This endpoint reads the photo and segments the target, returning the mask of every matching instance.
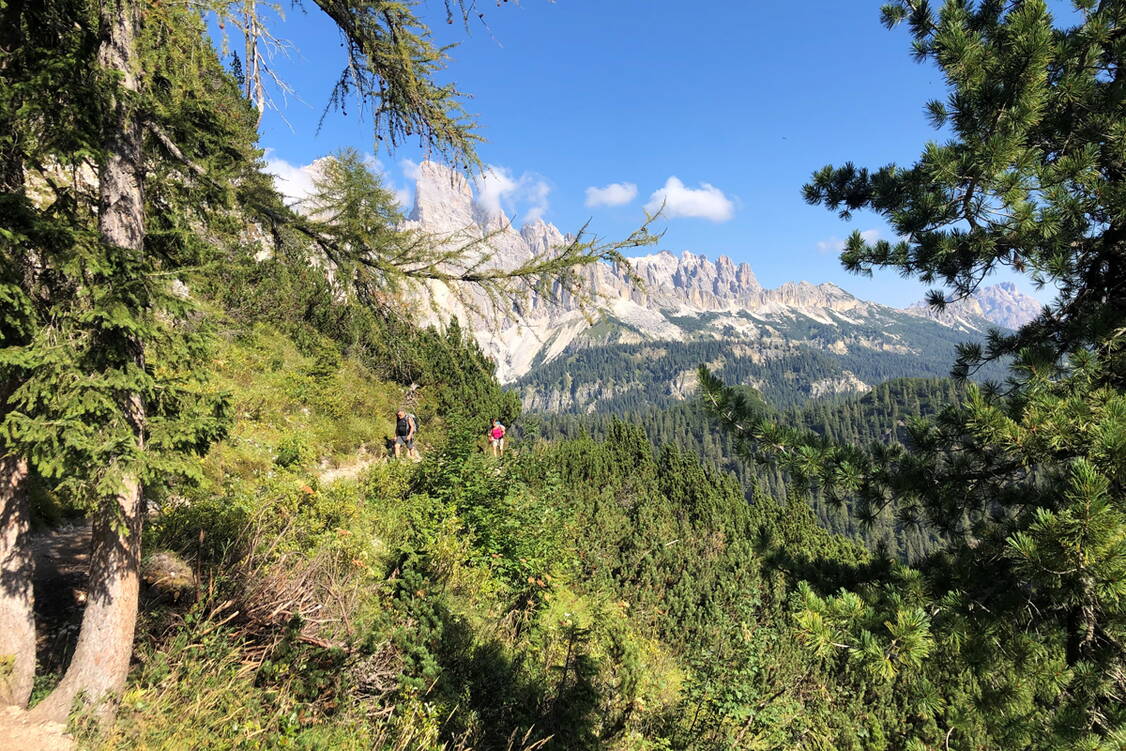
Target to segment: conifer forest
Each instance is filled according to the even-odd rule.
[[[484,39],[502,13],[562,13],[574,0],[485,3],[474,0],[293,0],[286,25],[273,4],[208,0],[0,0],[0,749],[594,750],[1126,751],[1126,78],[1126,0],[902,0],[846,3],[844,11],[936,86],[894,106],[925,115],[933,134],[902,153],[818,153],[788,195],[804,211],[848,227],[824,267],[934,290],[916,318],[897,317],[894,331],[862,323],[834,344],[848,317],[731,320],[770,331],[754,339],[678,312],[686,338],[655,352],[643,323],[615,324],[598,286],[609,270],[644,303],[655,285],[630,260],[668,245],[678,208],[672,186],[623,233],[580,227],[513,260],[500,227],[466,238],[428,231],[377,165],[417,147],[451,174],[442,190],[482,189],[490,108],[469,98],[483,80],[461,72],[443,34]],[[278,186],[263,134],[289,85],[272,65],[289,23],[304,24],[340,57],[328,87],[298,92],[325,114],[362,115],[368,139],[320,158],[304,198],[296,203]],[[495,344],[544,309],[595,337],[538,353],[529,375],[499,379]],[[994,274],[1018,275],[1043,303],[1024,323],[980,330],[948,323]],[[566,408],[543,409],[521,396],[546,385],[570,388]],[[720,19],[739,3],[679,10]],[[592,26],[612,3],[585,4]],[[578,383],[596,384],[600,402],[586,401]],[[759,123],[712,123],[754,134]]]

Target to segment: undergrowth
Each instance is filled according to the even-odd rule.
[[[146,550],[174,551],[196,572],[196,592],[176,603],[150,598],[142,611],[134,668],[116,725],[103,732],[83,731],[88,746],[105,749],[442,749],[455,750],[608,749],[837,748],[858,721],[876,738],[901,733],[911,720],[892,680],[849,674],[846,688],[834,685],[836,662],[810,662],[793,615],[884,563],[820,529],[806,505],[748,504],[735,480],[672,448],[655,455],[640,429],[616,423],[602,442],[584,438],[553,444],[517,444],[499,460],[479,443],[488,419],[465,406],[455,414],[436,407],[440,390],[424,384],[411,390],[421,422],[422,462],[396,461],[379,448],[408,389],[378,377],[361,363],[257,325],[224,340],[218,366],[238,421],[231,435],[201,460],[202,483],[165,499],[146,529]],[[880,699],[879,713],[864,709],[872,695]],[[809,582],[801,597],[794,590],[797,576]]]
[[[472,425],[447,430],[422,401],[424,462],[389,461],[379,450],[404,389],[374,377],[354,360],[301,352],[286,338],[262,326],[224,341],[217,366],[239,420],[230,436],[203,458],[204,484],[168,501],[147,528],[147,548],[177,551],[199,572],[198,592],[190,605],[152,603],[142,615],[133,674],[117,722],[108,735],[89,734],[88,741],[102,748],[514,749],[591,747],[611,722],[622,726],[638,707],[671,705],[681,674],[659,643],[633,630],[625,604],[608,593],[583,593],[574,580],[578,562],[565,516],[564,487],[529,450],[497,461],[478,450]],[[367,466],[356,478],[323,485],[319,478],[327,466],[358,461]]]

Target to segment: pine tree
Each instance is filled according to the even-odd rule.
[[[959,361],[964,371],[988,358],[1017,353],[1027,347],[1048,348],[1057,356],[1103,340],[1126,323],[1126,292],[1121,284],[1124,232],[1121,220],[1125,127],[1122,65],[1126,44],[1122,31],[1126,10],[1121,2],[1082,0],[1073,3],[1083,21],[1071,28],[1055,28],[1044,2],[945,2],[936,12],[928,1],[906,0],[884,6],[883,19],[889,27],[906,20],[911,28],[916,59],[936,62],[951,88],[947,100],[926,103],[932,124],[954,131],[950,142],[928,144],[919,162],[907,168],[889,165],[874,171],[849,165],[822,168],[804,190],[806,200],[840,212],[844,218],[863,208],[884,216],[903,240],[867,242],[855,231],[841,256],[844,267],[864,275],[879,267],[897,267],[927,283],[942,282],[951,292],[933,291],[929,297],[935,307],[969,296],[990,272],[1006,266],[1029,274],[1034,283],[1059,289],[1057,300],[1039,318],[1012,335],[993,335],[988,348],[964,347]]]
[[[191,458],[222,433],[222,401],[206,390],[207,336],[193,316],[194,304],[174,286],[176,270],[197,264],[205,244],[191,223],[205,220],[226,197],[194,191],[155,160],[140,120],[173,132],[190,119],[196,128],[213,127],[207,137],[231,144],[220,163],[245,169],[253,163],[246,149],[239,160],[230,157],[251,141],[235,119],[219,124],[223,107],[200,106],[199,94],[214,98],[213,83],[224,76],[212,65],[210,78],[185,87],[186,75],[207,73],[207,57],[189,56],[170,66],[152,58],[201,47],[203,26],[191,16],[153,14],[143,31],[115,7],[65,3],[30,6],[15,4],[10,18],[22,39],[4,70],[7,94],[0,114],[5,126],[5,151],[22,176],[21,188],[5,196],[10,222],[3,237],[4,347],[0,362],[5,382],[2,436],[5,468],[26,467],[90,514],[93,522],[90,588],[82,633],[69,673],[39,711],[64,716],[80,691],[96,702],[119,687],[129,664],[138,585],[140,522],[145,494],[153,498],[195,469]],[[30,599],[13,596],[30,578],[16,566],[27,540],[4,552],[4,618],[30,620]],[[17,529],[26,501],[12,473],[5,476],[5,534]],[[170,72],[157,87],[143,91],[134,79],[106,75],[107,66],[143,67]],[[34,643],[15,648],[17,680],[24,684],[34,666]],[[136,232],[146,213],[160,215],[149,233]],[[145,172],[161,176],[143,189],[140,176]],[[27,700],[23,691],[8,698],[18,705]]]
[[[1126,694],[1126,362],[1126,196],[1121,189],[1126,146],[1126,89],[1119,78],[1126,47],[1126,2],[1075,2],[1081,21],[1071,28],[1056,28],[1043,2],[945,2],[936,10],[927,2],[904,0],[884,7],[887,25],[909,21],[916,57],[937,63],[950,87],[948,100],[927,105],[934,122],[952,132],[946,144],[928,144],[916,165],[868,171],[849,164],[819,170],[805,189],[806,198],[848,216],[865,208],[885,217],[901,240],[868,242],[854,232],[841,256],[845,267],[864,274],[883,266],[949,287],[955,299],[970,294],[991,271],[1006,264],[1060,290],[1056,303],[1013,335],[992,334],[987,347],[963,346],[955,366],[960,376],[1003,354],[1015,357],[1006,389],[970,387],[964,403],[907,427],[907,445],[869,448],[836,444],[777,423],[703,370],[702,387],[717,419],[738,437],[748,458],[776,461],[871,521],[890,507],[904,523],[923,521],[947,535],[946,551],[921,565],[930,596],[913,600],[933,614],[923,619],[911,613],[891,582],[879,586],[902,601],[886,601],[883,644],[865,608],[885,597],[872,591],[865,603],[809,599],[802,624],[817,650],[843,649],[880,670],[896,670],[892,644],[916,646],[907,668],[919,688],[938,668],[926,659],[931,641],[966,672],[946,676],[948,747],[970,746],[974,731],[959,712],[972,711],[998,748],[1100,747],[1121,738],[1126,719],[1121,697]],[[934,291],[930,300],[939,308],[947,298]],[[972,703],[957,711],[953,697]]]
[[[89,142],[87,122],[75,113],[71,101],[89,100],[92,90],[90,50],[93,41],[88,28],[88,12],[82,3],[45,2],[34,7],[38,23],[27,22],[32,10],[23,2],[6,3],[0,10],[0,126],[0,212],[4,218],[0,236],[0,416],[5,428],[0,433],[0,560],[3,570],[0,592],[0,701],[20,705],[26,703],[34,682],[35,644],[29,541],[30,509],[26,493],[29,468],[28,454],[15,445],[18,441],[9,420],[19,412],[19,390],[35,370],[26,352],[37,336],[44,300],[59,291],[58,281],[40,270],[48,259],[74,258],[74,248],[82,242],[84,216],[75,181],[66,179],[68,168],[76,168],[75,160],[58,157],[61,150],[72,151]],[[54,199],[43,204],[33,201],[28,166],[48,164],[58,168],[42,179]],[[20,117],[20,112],[35,112],[35,118]]]

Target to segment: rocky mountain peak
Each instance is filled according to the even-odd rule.
[[[426,230],[433,232],[452,232],[462,230],[476,223],[472,189],[465,175],[447,166],[431,161],[424,161],[418,165],[416,175],[415,205],[409,217]]]
[[[981,312],[982,317],[995,323],[1015,330],[1037,317],[1043,308],[1039,301],[1021,291],[1011,282],[1003,282],[996,285],[979,289],[972,298]]]
[[[684,250],[679,257],[666,250],[657,253],[630,259],[635,271],[649,287],[662,288],[684,291],[691,296],[713,296],[718,301],[732,302],[740,298],[759,293],[762,289],[749,265],[745,263],[736,264],[727,256],[719,256],[714,262],[701,255]]]
[[[926,301],[919,301],[907,308],[907,312],[932,318],[944,322],[950,322],[960,318],[975,317],[1009,329],[1015,330],[1037,317],[1041,311],[1042,305],[1038,300],[1024,293],[1012,282],[1002,282],[997,284],[980,288],[967,299],[949,302],[941,313],[936,313]]]
[[[474,222],[483,229],[487,233],[499,232],[509,229],[515,229],[511,221],[503,210],[496,206],[484,206],[477,202],[474,206]]]
[[[539,254],[565,243],[567,239],[559,229],[541,218],[538,218],[522,226],[520,234],[533,253]]]

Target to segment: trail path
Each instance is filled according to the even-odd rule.
[[[318,475],[318,479],[321,485],[326,487],[338,481],[355,479],[374,465],[394,461],[406,460],[417,463],[422,461],[421,453],[417,452],[413,455],[407,455],[401,459],[397,459],[385,452],[372,452],[366,447],[361,447],[346,463],[335,467],[327,467],[323,465]]]
[[[34,585],[39,633],[43,635],[49,630],[57,629],[63,621],[74,618],[76,610],[80,617],[85,602],[88,571],[91,528],[87,521],[65,525],[33,534],[32,547],[35,563]]]
[[[353,462],[340,466],[327,469],[319,473],[318,478],[321,485],[326,487],[338,481],[354,479],[377,463],[382,463],[388,460],[384,457],[366,457],[362,456]]]
[[[5,707],[0,712],[0,749],[15,751],[73,751],[76,747],[74,741],[66,735],[64,726],[57,723],[36,723],[29,720],[25,711],[14,707]]]
[[[79,621],[85,601],[89,559],[90,529],[88,522],[57,527],[33,534],[31,543],[35,561],[34,590],[36,605],[36,624],[39,641],[37,648],[41,663],[52,655],[57,660],[71,634],[71,626]],[[57,723],[38,723],[30,720],[26,711],[16,707],[0,707],[0,749],[16,751],[73,751],[76,747],[74,741],[66,735],[64,725]]]

